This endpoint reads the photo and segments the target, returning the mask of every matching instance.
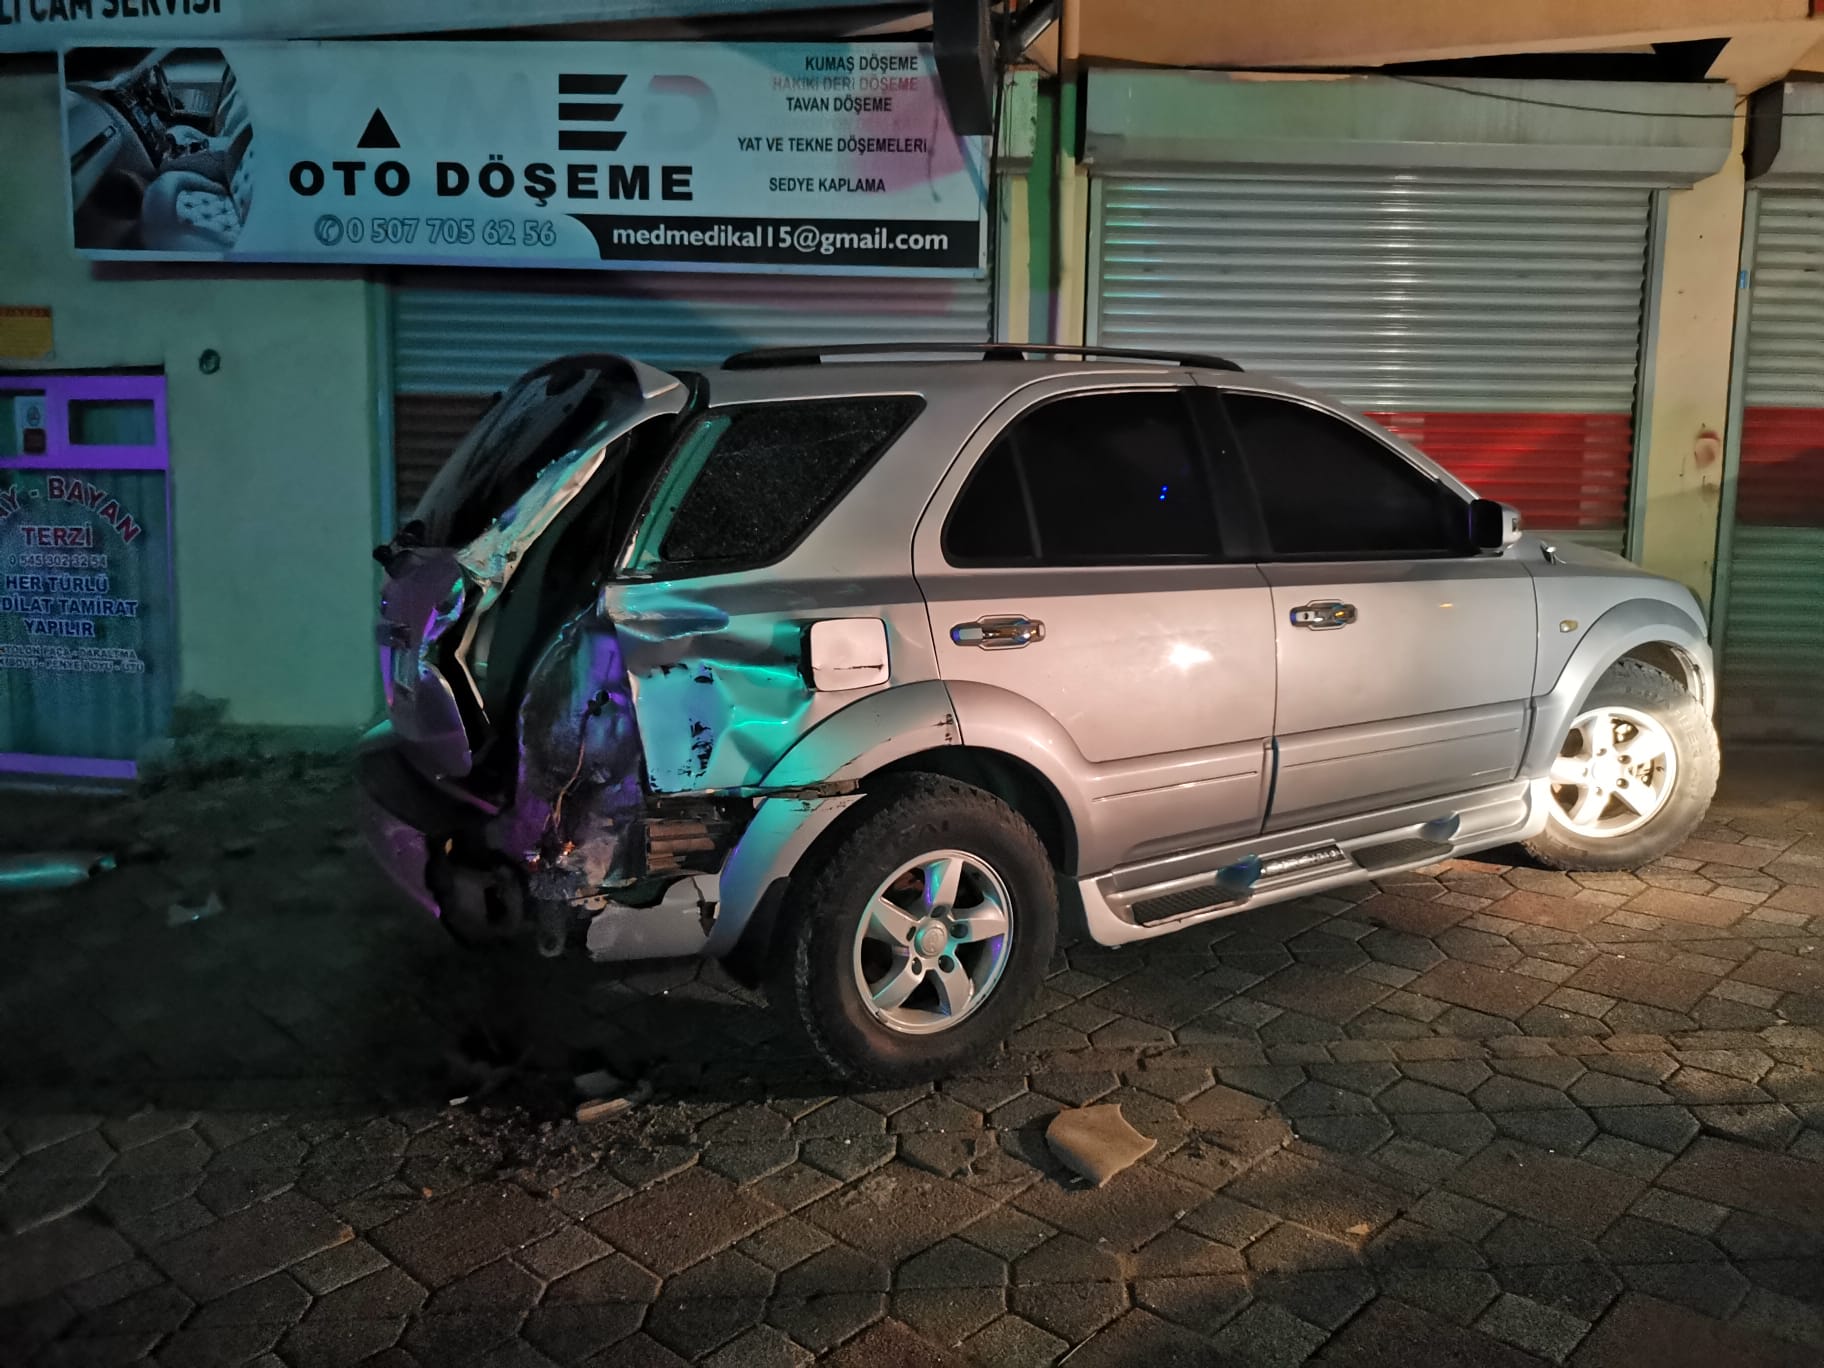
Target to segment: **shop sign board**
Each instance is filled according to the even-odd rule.
[[[47,51],[82,42],[183,42],[356,36],[395,33],[414,34],[534,25],[593,24],[816,8],[828,0],[0,0],[0,52]],[[892,0],[843,0],[846,9],[896,3]]]
[[[176,679],[164,379],[155,375],[8,374],[0,378],[0,594],[0,772],[116,779],[133,778],[136,755],[168,725]]]
[[[882,43],[291,43],[195,48],[71,48],[63,54],[73,242],[80,254],[103,260],[224,261],[966,275],[984,271],[988,140],[953,132],[929,45]]]

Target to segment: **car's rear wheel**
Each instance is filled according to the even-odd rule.
[[[872,1086],[901,1086],[990,1061],[1042,979],[1056,942],[1056,892],[1048,856],[1031,826],[1005,803],[971,786],[933,775],[904,775],[879,783],[849,825],[787,894],[773,994],[836,1075]]]
[[[1665,673],[1640,661],[1621,661],[1603,677],[1571,724],[1550,773],[1551,802],[1546,830],[1528,845],[1529,852],[1551,867],[1570,870],[1622,870],[1646,865],[1676,849],[1702,821],[1715,790],[1720,764],[1715,730],[1701,704]]]

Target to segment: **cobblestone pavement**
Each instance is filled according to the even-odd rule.
[[[0,1362],[27,1364],[501,1364],[919,1365],[974,1360],[1002,1365],[1345,1364],[1797,1365],[1824,1359],[1824,764],[1807,779],[1735,785],[1696,839],[1657,869],[1577,879],[1503,863],[1512,853],[1250,914],[1133,950],[1070,949],[1005,1056],[935,1088],[833,1096],[757,1001],[707,968],[665,965],[630,974],[465,955],[391,899],[354,849],[340,780],[226,781],[125,804],[0,800],[9,846],[150,838],[170,851],[66,892],[8,898],[0,992]],[[1043,1150],[1042,1127],[1060,1107],[1113,1100],[1158,1148],[1100,1191],[1069,1186]],[[655,1101],[617,1120],[578,1128],[563,1089],[574,1069],[603,1064],[656,1083]],[[445,1057],[468,1030],[467,1055],[530,1052],[497,1094],[453,1107]],[[171,926],[166,909],[214,891],[224,912]]]

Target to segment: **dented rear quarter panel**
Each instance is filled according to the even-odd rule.
[[[919,394],[925,405],[900,436],[788,554],[767,566],[655,580],[615,579],[602,587],[601,606],[619,636],[651,787],[662,794],[758,788],[792,747],[826,720],[869,695],[938,678],[937,657],[925,604],[912,570],[912,533],[944,475],[1009,378],[958,374],[958,386],[909,385],[904,367],[842,365],[784,375],[776,371],[713,373],[709,380],[713,407],[842,396]],[[805,635],[813,621],[846,617],[879,618],[888,627],[889,677],[887,683],[857,690],[817,691],[809,684]]]

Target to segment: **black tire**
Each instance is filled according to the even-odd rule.
[[[1590,872],[1628,870],[1648,865],[1677,849],[1703,820],[1714,794],[1720,770],[1720,754],[1715,730],[1702,705],[1666,673],[1642,662],[1625,659],[1614,666],[1594,687],[1585,706],[1608,705],[1636,709],[1662,724],[1671,739],[1677,762],[1672,789],[1661,807],[1642,827],[1608,839],[1591,838],[1570,830],[1554,816],[1539,836],[1526,843],[1526,849],[1541,863],[1553,869]]]
[[[880,780],[830,847],[792,881],[783,906],[770,997],[796,1024],[834,1075],[862,1086],[890,1088],[928,1081],[993,1055],[1039,987],[1055,947],[1058,919],[1056,888],[1049,857],[1031,825],[1013,809],[986,792],[945,777],[911,773]],[[864,1004],[854,970],[855,936],[869,899],[893,870],[929,851],[955,849],[983,859],[1002,880],[1010,899],[1011,950],[999,977],[982,1001],[954,1025],[932,1034],[908,1035],[877,1021]]]

